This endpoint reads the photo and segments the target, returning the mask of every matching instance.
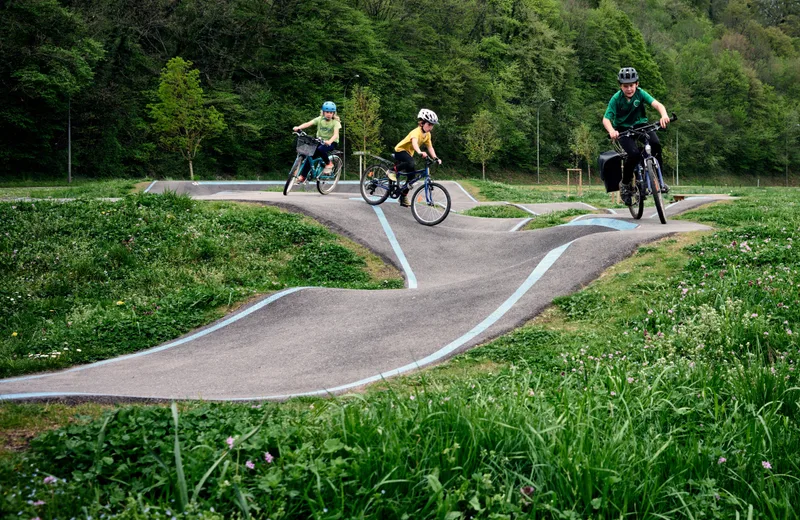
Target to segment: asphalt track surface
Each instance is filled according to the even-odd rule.
[[[576,291],[598,277],[603,270],[632,254],[639,245],[676,233],[710,229],[696,223],[669,220],[662,226],[650,205],[641,220],[635,222],[627,212],[585,215],[566,225],[534,231],[518,231],[528,219],[494,219],[470,217],[451,212],[445,221],[434,228],[417,224],[410,211],[391,200],[374,208],[361,200],[356,183],[341,183],[335,193],[322,197],[311,184],[304,192],[302,185],[286,196],[274,190],[283,183],[157,182],[147,188],[152,194],[171,190],[205,200],[254,201],[306,214],[367,247],[404,273],[405,289],[374,291],[306,287],[288,289],[267,296],[206,327],[149,350],[67,370],[0,380],[0,400],[87,400],[102,401],[195,399],[212,400],[279,400],[295,396],[337,394],[430,365],[510,331],[536,316],[556,297]],[[444,182],[452,198],[454,212],[478,205],[456,182]],[[713,196],[686,199],[667,207],[668,217],[720,198]],[[582,203],[517,205],[533,215],[571,207],[592,208]]]

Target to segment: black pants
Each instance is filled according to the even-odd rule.
[[[637,144],[637,139],[633,137],[619,137],[619,143],[628,155],[624,163],[622,181],[625,185],[631,183],[636,165],[640,162],[642,155]],[[656,131],[653,131],[648,134],[650,142],[652,154],[658,161],[663,172],[664,166],[661,153],[662,149]]]

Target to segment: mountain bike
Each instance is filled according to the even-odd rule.
[[[367,168],[362,174],[360,182],[360,190],[363,198],[369,205],[379,205],[389,198],[398,199],[404,192],[412,189],[414,182],[423,181],[413,192],[410,199],[411,211],[414,217],[420,224],[431,226],[441,223],[449,214],[451,207],[451,200],[449,192],[440,184],[433,181],[430,175],[430,165],[437,162],[427,156],[425,168],[410,172],[396,172],[395,163],[375,155],[370,156],[379,162]],[[398,181],[393,181],[389,176],[389,172],[395,173]],[[405,177],[405,181],[401,181],[400,176]]]
[[[328,174],[323,173],[325,165],[322,158],[312,158],[318,146],[324,142],[320,139],[309,136],[304,131],[294,132],[297,137],[296,146],[297,156],[291,168],[282,193],[286,196],[296,183],[302,171],[307,170],[304,184],[315,181],[319,193],[325,195],[332,192],[339,180],[342,168],[342,152],[337,150],[330,153],[330,159],[333,164],[332,172]]]
[[[660,122],[655,122],[640,127],[632,128],[620,133],[619,137],[634,137],[644,142],[640,162],[636,166],[634,173],[635,182],[633,187],[632,202],[629,211],[634,219],[641,219],[644,209],[644,202],[648,195],[652,195],[661,224],[666,224],[666,217],[662,195],[662,188],[664,184],[661,169],[657,159],[652,155],[649,135],[650,131],[657,131],[661,129]],[[614,147],[621,156],[623,163],[627,155],[620,145],[618,138],[612,142]],[[669,121],[674,121],[678,118],[674,113]]]

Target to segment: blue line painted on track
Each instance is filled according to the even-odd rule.
[[[511,232],[515,232],[534,219],[530,218],[526,218],[513,227],[510,231]]]
[[[389,240],[392,247],[406,274],[409,289],[417,289],[417,280],[397,240],[395,235],[388,222],[382,210],[377,206],[372,206],[377,215],[380,222]]]
[[[155,185],[157,181],[154,180],[144,191],[144,193],[149,193],[149,192],[154,185]]]
[[[594,225],[607,227],[618,230],[625,230],[636,229],[639,225],[622,220],[609,218],[589,218],[591,219],[574,220],[568,223],[562,225],[566,226],[585,225]]]
[[[570,242],[550,251],[539,263],[519,288],[491,314],[468,332],[439,350],[417,361],[392,370],[351,383],[323,390],[294,394],[269,396],[257,398],[237,398],[231,400],[272,400],[303,396],[326,395],[358,387],[413,370],[440,360],[484,332],[506,314],[542,277],[574,241]]]
[[[475,203],[479,202],[467,192],[459,182],[455,181],[450,181],[453,182],[463,191],[472,202],[477,202]]]
[[[514,206],[527,212],[535,216],[538,216],[539,214],[528,208],[520,204],[510,203],[507,202],[505,203]]]
[[[214,401],[280,400],[294,397],[328,395],[345,390],[355,388],[390,377],[414,370],[440,360],[484,332],[501,318],[532,288],[563,254],[573,242],[572,241],[548,252],[518,289],[493,312],[467,333],[435,352],[413,363],[407,364],[396,369],[350,383],[327,389],[301,393],[255,397],[247,397],[223,399],[206,399]],[[71,392],[42,392],[40,393],[25,393],[0,395],[0,400],[21,399],[32,399],[45,397],[109,395],[105,394],[75,393]],[[156,396],[147,396],[115,395],[116,397],[164,399]],[[16,378],[20,380],[29,378]],[[290,291],[285,291],[282,295]]]
[[[81,366],[55,373],[20,377],[0,380],[0,384],[37,379],[47,377],[51,375],[80,371],[125,360],[139,357],[163,351],[180,345],[202,337],[233,323],[241,319],[275,301],[287,295],[309,287],[295,287],[275,294],[240,312],[220,322],[215,325],[181,339],[171,342],[167,344],[140,352]],[[0,398],[4,398],[1,394]]]

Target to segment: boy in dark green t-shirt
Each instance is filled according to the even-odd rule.
[[[623,169],[622,183],[620,187],[620,195],[624,203],[630,207],[632,200],[632,183],[634,169],[641,159],[641,153],[634,138],[630,137],[620,137],[619,132],[648,122],[645,109],[645,105],[650,105],[660,112],[660,126],[665,129],[670,120],[665,107],[644,90],[639,88],[639,80],[637,71],[631,67],[623,67],[618,74],[618,81],[621,89],[611,98],[603,118],[603,124],[611,139],[618,139],[621,146],[627,154]],[[663,171],[664,167],[661,152],[661,145],[655,131],[648,134],[653,155],[657,160]],[[667,193],[669,189],[668,185],[662,184],[662,193]]]

